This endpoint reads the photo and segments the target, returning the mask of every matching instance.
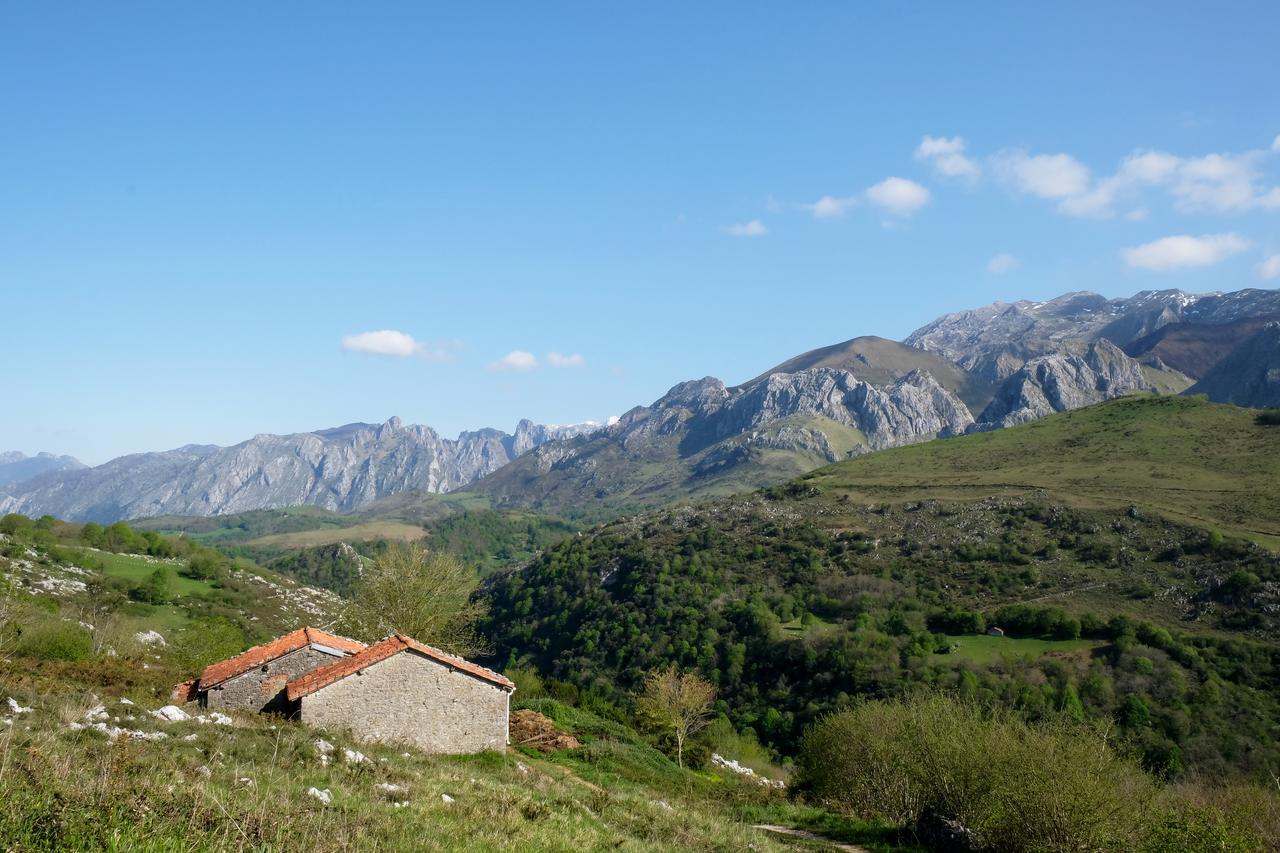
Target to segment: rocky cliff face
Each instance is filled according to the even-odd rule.
[[[515,436],[490,429],[462,433],[457,440],[444,439],[428,426],[406,425],[394,417],[382,425],[354,424],[329,430],[289,435],[260,435],[232,447],[190,446],[167,452],[138,454],[119,458],[96,468],[46,474],[9,488],[9,496],[0,496],[0,512],[19,512],[34,516],[47,513],[66,519],[105,521],[163,515],[207,515],[307,504],[343,512],[358,509],[382,497],[409,490],[446,492],[470,483],[509,463],[522,448],[534,447],[551,438],[591,431],[591,426],[545,428],[523,421]]]
[[[28,457],[23,452],[11,451],[9,452],[0,452],[0,486],[18,483],[51,471],[75,470],[86,467],[83,463],[71,456],[41,452],[32,457]]]
[[[855,454],[964,432],[974,419],[963,402],[926,372],[916,369],[884,388],[872,385],[843,369],[817,368],[789,373],[775,373],[732,389],[713,376],[681,383],[651,405],[634,408],[605,430],[585,438],[548,442],[469,488],[503,504],[530,506],[557,512],[581,512],[593,505],[647,505],[702,491],[767,484]]]
[[[1045,302],[996,303],[972,310],[947,314],[915,331],[905,340],[907,344],[940,354],[987,379],[1002,380],[1015,373],[1027,360],[1062,351],[1073,342],[1089,342],[1104,339],[1123,347],[1172,323],[1215,325],[1280,313],[1280,291],[1248,289],[1229,293],[1188,294],[1178,290],[1144,291],[1130,298],[1109,299],[1092,292],[1070,293]]]
[[[1087,346],[1083,352],[1067,352],[1033,358],[1007,378],[998,390],[995,398],[969,429],[973,431],[986,431],[1020,424],[1055,413],[1090,405],[1130,393],[1154,390],[1143,374],[1142,366],[1109,341],[1100,340]]]

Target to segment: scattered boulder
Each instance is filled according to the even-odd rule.
[[[163,647],[167,645],[165,638],[158,632],[154,630],[136,632],[134,636],[135,641],[142,645]]]
[[[32,712],[33,708],[29,706],[25,707],[21,705],[14,699],[11,696],[8,700],[8,706],[13,714],[16,715],[26,714]]]
[[[310,787],[307,792],[308,795],[318,800],[324,805],[329,805],[332,801],[332,794],[330,789],[319,789],[315,787]]]
[[[573,735],[560,731],[551,719],[530,709],[520,709],[510,714],[510,734],[512,742],[517,745],[531,747],[543,752],[576,749],[582,745]]]
[[[190,719],[190,715],[175,705],[166,705],[152,712],[151,715],[156,718],[164,721],[173,722],[182,722]]]
[[[441,793],[441,799],[443,803],[448,804],[455,802],[455,798],[446,793]]]
[[[344,749],[344,757],[347,763],[357,764],[369,761],[363,753],[349,749]]]
[[[950,853],[976,853],[986,848],[980,833],[966,827],[957,820],[946,817],[928,809],[917,819],[915,830],[917,841],[928,850]]]

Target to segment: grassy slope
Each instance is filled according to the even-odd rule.
[[[1280,429],[1256,425],[1255,412],[1186,398],[1130,397],[1062,414],[1015,428],[889,450],[840,463],[810,474],[807,481],[831,495],[847,495],[849,500],[903,502],[923,500],[963,500],[995,495],[1040,493],[1055,501],[1086,508],[1144,507],[1176,520],[1203,526],[1217,526],[1273,546],[1280,545]]]
[[[583,749],[546,755],[514,749],[471,756],[430,756],[398,746],[356,743],[347,732],[326,732],[268,717],[237,715],[234,726],[157,722],[146,711],[164,703],[168,683],[178,675],[159,665],[140,672],[136,661],[109,659],[76,665],[19,661],[0,663],[0,693],[34,709],[0,730],[0,834],[14,850],[94,849],[139,850],[246,849],[329,851],[384,849],[409,850],[782,850],[796,847],[751,827],[757,823],[812,826],[863,842],[872,850],[892,850],[894,834],[787,801],[783,794],[737,778],[684,771],[627,728],[545,699],[533,704],[580,738]],[[69,728],[101,701],[122,728],[166,735],[154,742]],[[313,742],[320,736],[339,746],[333,762],[322,766]],[[332,793],[332,802],[325,806],[306,792],[312,787]],[[343,758],[348,746],[365,754],[365,762]]]

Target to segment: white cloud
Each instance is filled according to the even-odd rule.
[[[1273,141],[1271,147],[1271,151],[1274,152],[1280,153],[1280,135],[1277,135]]]
[[[1126,157],[1113,175],[1094,179],[1087,167],[1065,154],[1031,156],[1021,151],[1005,152],[995,157],[997,171],[1021,191],[1045,198],[1059,200],[1059,211],[1072,216],[1107,218],[1115,215],[1115,206],[1124,199],[1137,200],[1148,189],[1161,189],[1172,198],[1175,209],[1185,213],[1240,213],[1255,209],[1280,209],[1280,189],[1259,187],[1259,165],[1265,154],[1261,151],[1208,155],[1187,158],[1156,150],[1139,150]]]
[[[442,341],[431,343],[418,341],[408,334],[394,330],[378,330],[343,337],[340,343],[341,349],[352,352],[361,352],[394,357],[408,357],[415,356],[434,361],[448,360],[463,344],[459,341]]]
[[[928,189],[913,181],[898,177],[890,177],[866,190],[866,198],[873,204],[899,216],[908,216],[928,203],[930,199],[930,193]]]
[[[965,155],[966,143],[962,137],[944,138],[925,135],[913,154],[916,160],[930,162],[935,170],[943,176],[976,179],[980,174],[981,170],[977,162]]]
[[[821,198],[815,203],[804,206],[812,212],[814,218],[819,219],[837,218],[842,216],[850,209],[858,205],[859,201],[858,197],[837,197],[826,195]]]
[[[1029,155],[1024,151],[1014,150],[996,155],[995,164],[998,172],[1022,192],[1050,199],[1063,199],[1085,194],[1090,188],[1090,170],[1068,154],[1053,154]]]
[[[767,235],[767,227],[759,220],[752,220],[745,223],[738,223],[727,226],[722,229],[725,233],[735,237],[757,237]]]
[[[1233,233],[1197,236],[1179,235],[1162,238],[1124,251],[1122,256],[1130,267],[1159,271],[1169,271],[1213,265],[1243,251],[1249,247],[1249,241]]]
[[[1259,278],[1269,280],[1280,278],[1280,253],[1275,253],[1270,255],[1255,266],[1255,271]]]
[[[513,350],[499,360],[492,362],[489,366],[491,370],[506,371],[528,371],[537,368],[539,364],[535,356],[530,352],[518,350]]]
[[[557,352],[549,352],[546,356],[546,361],[549,366],[556,368],[573,368],[585,366],[586,362],[585,358],[580,354],[565,355]]]
[[[1010,271],[1017,267],[1019,262],[1012,254],[1001,253],[992,257],[987,264],[987,270],[993,274],[1002,274]]]

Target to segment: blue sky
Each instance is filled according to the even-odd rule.
[[[1274,3],[1236,4],[876,4],[339,4],[48,4],[7,4],[0,14],[0,351],[6,369],[0,449],[69,451],[94,464],[118,454],[402,416],[452,435],[465,428],[601,418],[654,399],[679,380],[710,374],[737,383],[798,352],[868,333],[899,338],[946,310],[1088,288],[1115,296],[1158,287],[1206,290],[1280,286],[1280,12]]]

